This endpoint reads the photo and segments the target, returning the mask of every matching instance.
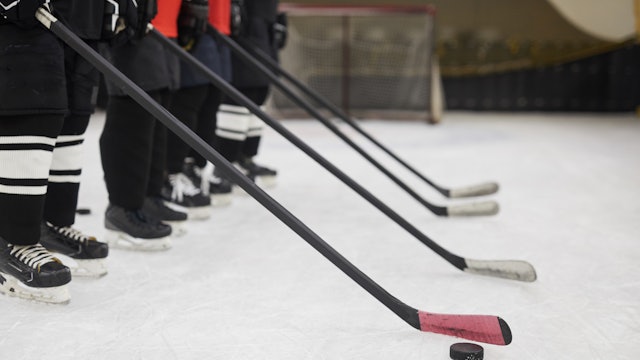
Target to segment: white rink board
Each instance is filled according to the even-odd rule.
[[[479,259],[516,259],[530,261],[538,271],[538,282],[522,283],[467,274],[455,269],[273,131],[266,132],[258,161],[279,169],[278,186],[268,192],[381,286],[408,305],[430,312],[489,314],[502,316],[513,330],[513,344],[503,347],[484,344],[486,360],[636,359],[640,349],[640,119],[630,114],[531,114],[451,112],[436,127],[419,122],[364,121],[363,127],[429,178],[449,188],[496,180],[502,187],[497,195],[482,198],[497,200],[502,210],[496,217],[447,219],[434,216],[316,121],[283,121],[289,128],[440,245],[461,256]],[[174,249],[159,253],[110,252],[108,276],[97,280],[74,279],[71,284],[72,302],[67,306],[45,305],[1,296],[0,342],[3,359],[307,359],[426,360],[448,359],[449,345],[465,340],[415,331],[352,281],[250,197],[238,195],[230,207],[213,210],[212,220],[190,223],[188,236],[174,240]],[[77,217],[77,227],[102,237],[103,212],[107,202],[98,149],[98,139],[105,114],[95,114],[89,129],[79,207],[91,207],[92,215]],[[428,200],[441,205],[471,200],[448,201],[343,125],[339,126]]]

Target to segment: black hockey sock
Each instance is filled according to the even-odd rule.
[[[65,118],[64,124],[56,142],[50,174],[44,210],[44,220],[61,227],[70,226],[75,222],[75,212],[77,205],[82,165],[82,146],[90,115],[81,115],[71,114]]]
[[[241,156],[248,158],[251,158],[257,155],[260,142],[261,138],[261,136],[258,136],[254,137],[248,137],[245,141],[242,148],[241,152]]]
[[[230,139],[222,138],[218,138],[217,143],[220,145],[218,150],[223,157],[230,162],[237,162],[240,158],[241,152],[242,154],[243,141],[239,141]]]

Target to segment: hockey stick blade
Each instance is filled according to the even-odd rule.
[[[465,272],[481,275],[502,278],[527,282],[534,282],[537,278],[536,272],[533,266],[529,262],[518,260],[484,260],[464,259],[466,267],[462,269]]]
[[[499,189],[499,185],[494,182],[488,182],[471,186],[463,187],[455,189],[450,189],[448,192],[448,198],[457,198],[474,197],[495,194]]]
[[[242,41],[247,49],[274,72],[282,77],[308,97],[325,108],[336,117],[342,120],[392,158],[447,198],[480,196],[492,194],[498,191],[498,185],[494,183],[483,184],[459,189],[449,189],[438,185],[434,182],[426,177],[364,130],[358,123],[347,114],[322,96],[316,91],[299,80],[283,68],[261,49],[257,47],[253,44]],[[455,197],[452,192],[459,193]]]
[[[485,315],[462,315],[440,314],[418,311],[421,331],[436,333],[496,345],[507,345],[511,343],[512,339],[512,334],[510,328],[504,320],[497,316]]]
[[[499,205],[494,201],[484,201],[482,202],[478,202],[466,204],[454,205],[447,206],[447,215],[451,217],[474,216],[485,216],[494,215],[499,212]]]

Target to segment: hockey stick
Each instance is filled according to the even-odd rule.
[[[276,75],[230,38],[222,34],[210,25],[207,28],[209,34],[219,39],[230,48],[239,58],[259,72],[269,78],[270,82],[274,85],[294,102],[322,123],[330,130],[378,169],[415,199],[432,212],[439,216],[468,216],[495,215],[499,208],[497,203],[493,201],[486,201],[478,203],[443,206],[436,205],[427,201],[370,155],[346,135],[339,128],[326,118],[308,102],[295,93],[279,79]]]
[[[321,105],[328,110],[334,115],[346,123],[411,172],[443,195],[449,198],[457,198],[483,196],[492,194],[497,192],[499,188],[498,184],[494,182],[488,182],[465,187],[456,188],[452,189],[440,186],[422,174],[398,156],[368,133],[355,121],[343,111],[320,95],[319,93],[303,83],[285,70],[275,61],[261,49],[253,45],[246,41],[240,40],[239,42],[252,53],[255,57],[270,68],[275,74],[280,75],[296,87],[311,99]]]
[[[415,309],[402,302],[386,291],[329,245],[286,209],[252,182],[198,136],[163,107],[156,103],[153,99],[95,51],[86,44],[45,9],[40,8],[36,14],[37,19],[47,28],[100,71],[106,78],[124,91],[140,105],[153,115],[179,137],[205,158],[224,170],[227,176],[251,196],[348,276],[403,320],[415,328],[424,331],[459,337],[475,341],[499,345],[508,345],[512,339],[510,328],[504,320],[499,317],[490,315],[452,315],[431,313]],[[237,98],[242,95],[236,93]]]
[[[229,97],[237,103],[245,107],[276,131],[356,192],[424,244],[460,270],[467,272],[509,279],[531,282],[536,279],[535,271],[532,265],[524,261],[510,260],[505,261],[491,260],[473,260],[463,258],[448,251],[429,238],[398,214],[319,154],[299,138],[286,129],[283,125],[269,116],[250,100],[186,51],[154,29],[150,34],[178,56],[183,61],[197,69],[210,80],[212,84],[220,89]]]

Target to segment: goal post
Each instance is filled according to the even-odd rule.
[[[430,6],[339,6],[281,4],[280,9],[287,13],[289,34],[287,45],[280,53],[281,67],[351,116],[362,118],[395,119],[423,119],[433,123],[439,122],[444,108],[443,102],[442,85],[435,48],[435,8]],[[301,116],[302,112],[282,94],[275,91],[269,102],[270,110],[283,117]]]

